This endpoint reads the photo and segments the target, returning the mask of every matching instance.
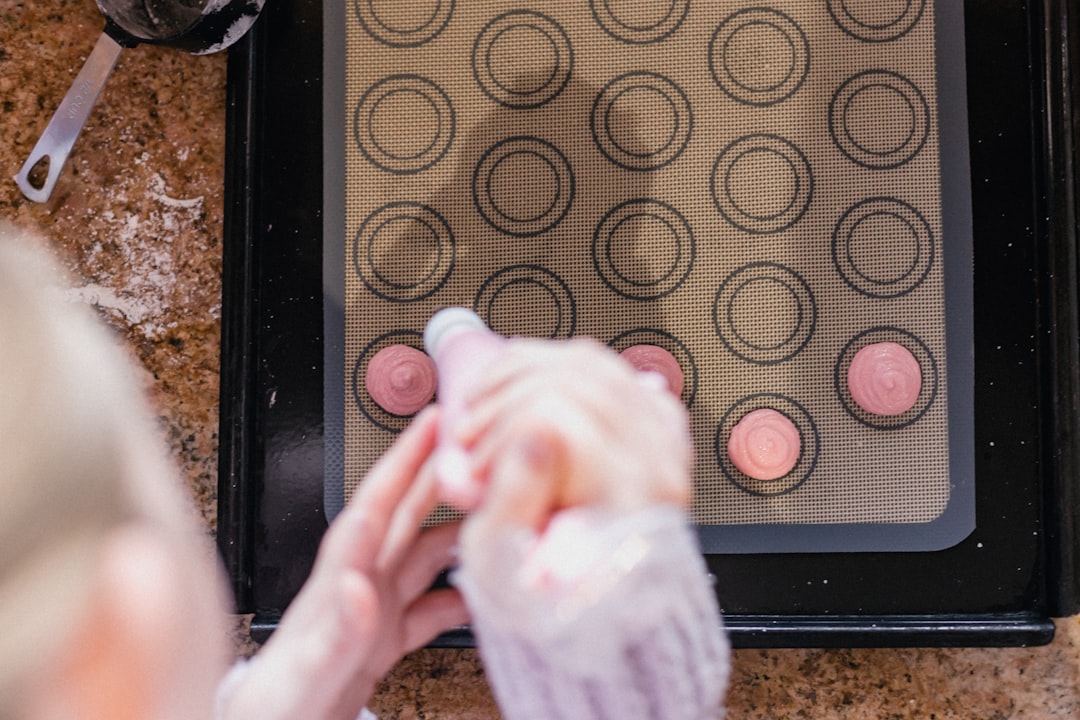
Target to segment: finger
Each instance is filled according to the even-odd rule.
[[[541,529],[552,511],[583,505],[602,505],[632,510],[657,502],[685,505],[689,489],[690,466],[678,433],[650,425],[648,419],[624,413],[608,429],[590,421],[591,416],[568,421],[564,411],[557,422],[541,413],[513,417],[496,426],[478,442],[473,454],[477,464],[475,472],[486,478],[491,487],[488,504],[480,510],[497,517],[505,516],[506,521]],[[540,450],[546,447],[556,455],[557,461],[547,468],[542,468]],[[643,423],[647,425],[643,432],[636,427]],[[543,508],[535,507],[538,502],[547,503]]]
[[[407,601],[411,601],[429,588],[438,574],[457,563],[456,551],[461,525],[459,521],[429,528],[422,533],[400,559],[400,565],[396,569],[395,585],[399,596]]]
[[[605,381],[598,381],[579,370],[562,372],[535,372],[520,377],[516,382],[504,386],[500,392],[482,397],[472,406],[454,429],[455,437],[463,446],[472,450],[486,436],[513,423],[537,424],[543,422],[572,431],[572,424],[587,423],[590,427],[607,428],[615,421],[614,414],[624,402],[625,391]]]
[[[375,465],[357,489],[350,501],[332,524],[320,552],[320,560],[324,563],[367,569],[375,563],[391,520],[393,510],[407,492],[436,445],[438,413],[433,407],[422,411]]]
[[[531,338],[512,338],[506,345],[506,351],[502,353],[497,364],[494,364],[488,374],[487,385],[492,386],[502,382],[513,382],[515,378],[535,368],[561,364],[572,366],[592,365],[596,363],[613,364],[627,372],[632,372],[625,360],[620,360],[612,349],[591,338],[580,337],[567,340],[547,340]]]
[[[499,362],[493,365],[483,384],[470,395],[467,404],[472,410],[491,400],[506,397],[511,391],[518,392],[537,386],[550,390],[553,385],[581,385],[575,389],[578,393],[596,386],[607,386],[611,381],[622,382],[634,377],[633,371],[610,350],[592,340],[578,339],[567,341],[543,341],[527,339],[514,339],[507,344],[508,350],[500,355]]]
[[[692,453],[685,407],[668,393],[644,385],[635,371],[605,348],[583,343],[530,343],[523,340],[491,376],[488,389],[474,398],[457,434],[473,456],[475,475],[490,481],[495,467],[520,440],[537,433],[548,433],[562,440],[569,461],[557,475],[555,501],[548,506],[599,503],[634,508],[656,502],[687,503]],[[529,506],[530,495],[513,493],[526,511],[540,512]],[[520,479],[530,475],[519,468],[502,474]],[[542,521],[534,514],[527,519],[533,526]],[[493,488],[491,495],[497,498],[503,494]]]
[[[434,449],[437,439],[437,406],[431,406],[420,413],[372,468],[354,496],[354,501],[364,502],[373,510],[388,510],[393,508],[401,499]]]
[[[441,589],[427,593],[416,600],[407,610],[403,619],[403,643],[405,652],[411,652],[429,643],[439,634],[466,624],[469,619],[469,612],[461,595],[456,589]]]
[[[484,375],[484,381],[481,386],[470,388],[469,398],[493,390],[507,382],[511,382],[521,374],[522,366],[544,365],[550,364],[552,352],[557,357],[559,353],[564,352],[565,342],[516,337],[507,340],[503,345],[496,362],[491,363]]]
[[[526,354],[524,347],[508,355],[508,360],[491,375],[485,390],[472,398],[468,405],[468,413],[480,427],[493,422],[493,416],[540,398],[556,398],[568,403],[575,403],[596,413],[598,422],[604,422],[609,414],[604,411],[626,403],[628,398],[648,393],[648,389],[641,386],[638,376],[626,363],[605,349],[588,344],[579,346],[571,342],[542,344],[535,353]]]
[[[398,504],[390,510],[391,519],[376,561],[376,567],[384,570],[396,568],[402,556],[415,541],[421,530],[422,524],[436,506],[439,498],[438,484],[433,463],[427,462],[421,468],[416,479]]]
[[[486,396],[462,418],[454,433],[460,446],[467,451],[468,466],[458,472],[458,476],[473,479],[468,490],[473,490],[467,504],[457,497],[456,505],[471,511],[477,508],[488,493],[490,465],[494,459],[522,438],[537,432],[563,433],[574,436],[592,436],[609,423],[611,397],[601,397],[598,388],[585,381],[586,387],[579,387],[581,382],[563,373],[553,377],[549,372],[533,372],[502,388],[501,392]],[[444,496],[449,499],[448,487],[443,487]]]
[[[560,498],[568,481],[572,463],[565,442],[556,433],[539,430],[509,441],[501,455],[491,458],[490,484],[491,488],[484,504],[471,520],[483,536],[491,537],[499,528],[510,525],[539,531],[546,525],[552,513],[561,503]]]

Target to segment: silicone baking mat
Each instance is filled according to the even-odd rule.
[[[973,527],[971,431],[971,241],[966,206],[966,154],[942,140],[965,142],[961,4],[914,0],[741,3],[638,0],[600,0],[551,3],[430,0],[406,3],[352,0],[341,11],[344,57],[330,57],[328,92],[344,94],[346,126],[327,128],[327,153],[346,188],[342,225],[326,239],[328,286],[342,311],[328,313],[328,510],[338,508],[410,418],[388,414],[372,401],[364,386],[367,363],[380,348],[399,343],[422,348],[421,331],[434,310],[451,304],[472,307],[500,334],[557,338],[591,336],[620,350],[637,342],[663,346],[680,360],[697,451],[696,490],[692,514],[708,551],[753,552],[940,549],[961,540]],[[859,348],[886,340],[904,345],[919,360],[923,387],[914,407],[898,417],[873,416],[860,409],[847,391],[846,368]],[[755,481],[732,466],[725,451],[731,428],[747,411],[773,407],[795,423],[803,443],[798,465],[779,481]]]

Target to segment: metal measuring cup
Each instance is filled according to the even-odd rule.
[[[49,199],[71,150],[123,49],[143,44],[165,45],[194,54],[210,54],[227,48],[243,36],[258,17],[266,0],[95,0],[106,21],[104,30],[81,70],[15,180],[22,193],[33,202],[44,202]]]

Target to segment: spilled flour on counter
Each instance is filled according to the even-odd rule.
[[[186,257],[196,258],[205,253],[206,246],[178,251],[174,243],[206,245],[206,213],[204,197],[178,198],[169,193],[166,180],[159,171],[139,176],[125,176],[110,189],[105,211],[88,210],[91,219],[88,227],[81,274],[85,282],[70,289],[67,294],[70,301],[88,304],[113,321],[150,340],[161,340],[178,326],[176,318],[182,316],[185,307],[200,304],[192,301],[200,283],[188,277],[195,268],[187,267]],[[220,303],[210,310],[214,320],[220,315]],[[144,165],[148,157],[145,153],[136,160],[136,165]]]
[[[141,325],[146,319],[154,314],[154,308],[149,304],[137,298],[118,294],[115,289],[97,284],[88,284],[83,286],[69,289],[66,294],[67,300],[88,304],[100,310],[116,313],[129,325]]]

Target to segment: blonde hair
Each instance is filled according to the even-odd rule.
[[[175,524],[176,510],[166,510],[160,497],[140,490],[145,474],[172,477],[173,467],[165,461],[129,358],[89,308],[68,302],[58,284],[59,273],[26,235],[0,224],[0,628],[0,718],[15,717],[21,696],[36,673],[59,656],[85,610],[92,587],[94,562],[110,529],[135,518],[153,518],[154,522]]]

